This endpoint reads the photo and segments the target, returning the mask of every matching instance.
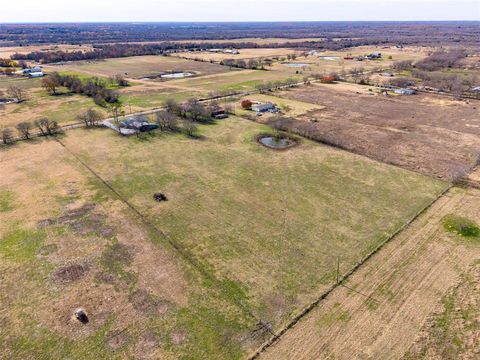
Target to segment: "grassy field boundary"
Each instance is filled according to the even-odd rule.
[[[292,319],[289,323],[284,326],[280,331],[275,334],[268,340],[256,351],[248,357],[248,360],[254,360],[259,358],[265,351],[276,343],[281,340],[282,336],[286,334],[291,329],[300,321],[313,310],[335,290],[339,287],[357,271],[371,258],[383,248],[388,243],[394,239],[404,230],[409,226],[430,208],[451,189],[453,185],[449,184],[442,192],[429,203],[421,209],[409,220],[397,229],[373,250],[368,254],[346,273],[342,275],[337,283],[331,286],[326,290],[317,298],[296,315]]]

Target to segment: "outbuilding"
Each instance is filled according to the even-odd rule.
[[[275,105],[273,103],[267,102],[268,103],[264,103],[256,104],[252,105],[251,109],[256,112],[265,112],[276,109]]]
[[[398,89],[394,90],[395,93],[401,95],[412,95],[416,94],[416,90],[412,89],[404,88],[400,88],[402,89]]]
[[[158,128],[158,124],[149,123],[148,121],[142,120],[144,119],[134,117],[126,120],[122,122],[123,128],[129,129],[141,132],[146,132],[151,131]]]

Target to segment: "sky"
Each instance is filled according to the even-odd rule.
[[[116,21],[137,22],[156,22],[251,21],[360,21],[413,20],[480,20],[480,0],[41,0],[23,0],[19,1],[2,1],[0,9],[0,23],[23,22],[112,22]]]

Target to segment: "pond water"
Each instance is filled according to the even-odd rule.
[[[287,138],[278,138],[271,136],[267,136],[259,138],[259,142],[265,146],[272,148],[278,149],[282,149],[287,148],[295,144],[295,141]]]
[[[193,73],[187,72],[177,72],[179,73],[174,73],[161,75],[161,78],[181,78],[188,77],[193,75]]]
[[[295,68],[299,68],[308,66],[308,64],[302,63],[285,63],[287,64],[283,64],[286,66]]]

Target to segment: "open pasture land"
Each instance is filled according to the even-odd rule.
[[[351,154],[308,142],[290,151],[277,153],[259,146],[254,140],[256,135],[269,129],[247,121],[233,118],[217,125],[201,127],[203,139],[196,141],[175,136],[163,136],[137,142],[99,132],[84,136],[67,136],[65,145],[79,155],[131,203],[218,277],[228,279],[237,285],[239,294],[258,316],[276,327],[332,282],[335,265],[332,261],[332,253],[344,254],[345,268],[350,267],[428,202],[444,187],[444,183],[413,173],[367,160]],[[160,205],[152,202],[152,194],[159,191],[165,192],[170,200]],[[301,259],[302,267],[296,266]]]
[[[219,62],[226,59],[236,59],[234,60],[243,59],[270,58],[273,57],[285,57],[290,54],[297,54],[301,53],[297,50],[284,48],[254,48],[252,49],[239,49],[239,54],[235,55],[221,52],[216,53],[207,51],[197,52],[199,51],[191,52],[184,52],[176,53],[175,55],[183,58],[196,59],[201,59],[205,61],[209,61],[212,60],[216,62]]]
[[[91,61],[84,61],[72,62],[61,65],[53,65],[45,66],[45,68],[51,71],[68,71],[81,72],[92,75],[109,77],[119,74],[134,79],[157,75],[170,72],[194,72],[200,75],[207,75],[233,71],[226,67],[216,64],[180,59],[176,57],[164,56],[138,56],[136,57],[130,57]]]
[[[340,83],[329,85],[319,84],[279,93],[278,96],[325,106],[324,110],[308,112],[302,116],[290,119],[288,126],[296,131],[306,133],[310,136],[384,162],[390,163],[440,178],[448,178],[452,172],[469,169],[480,151],[480,111],[478,101],[465,102],[455,101],[448,97],[428,94],[419,94],[412,96],[381,96],[367,91],[370,87]]]
[[[98,359],[125,358],[162,359],[239,358],[246,350],[256,346],[264,338],[250,336],[257,322],[232,300],[236,292],[226,281],[220,291],[215,285],[218,281],[204,274],[174,250],[163,234],[142,222],[140,218],[57,142],[52,140],[38,140],[30,143],[20,143],[0,153],[1,176],[0,181],[0,294],[1,341],[0,358],[73,359]],[[72,314],[79,307],[85,308],[90,321],[83,326]],[[89,131],[72,134],[72,136],[89,137]],[[112,135],[107,129],[99,135]]]
[[[274,152],[255,143],[254,136],[269,130],[261,125],[234,117],[216,124],[200,126],[198,139],[158,133],[141,138],[120,137],[109,130],[72,130],[60,139],[65,147],[53,140],[37,140],[0,150],[1,165],[7,175],[0,178],[0,253],[2,276],[0,298],[2,357],[88,358],[131,357],[142,354],[150,358],[219,359],[243,357],[254,350],[274,331],[334,282],[337,256],[341,256],[342,272],[346,271],[435,198],[447,186],[443,182],[305,140],[299,146],[284,152]],[[77,307],[85,307],[91,321],[83,326],[71,317]],[[168,202],[158,203],[151,198],[156,191],[166,193]],[[268,325],[257,326],[259,320]]]
[[[336,289],[310,313],[284,334],[282,338],[258,358],[263,359],[387,359],[473,359],[478,353],[478,281],[478,275],[480,252],[480,236],[466,237],[447,231],[444,225],[446,217],[459,216],[480,224],[479,190],[453,188],[407,228],[378,252],[341,286]],[[451,290],[461,281],[463,285],[459,289]]]
[[[294,70],[286,68],[281,71],[259,70],[244,70],[227,73],[217,74],[177,80],[168,83],[168,85],[173,84],[177,86],[182,86],[209,92],[219,90],[230,90],[240,92],[248,92],[256,89],[256,85],[272,81],[284,80],[288,78],[294,78],[301,82],[302,76],[294,73],[296,72]]]

